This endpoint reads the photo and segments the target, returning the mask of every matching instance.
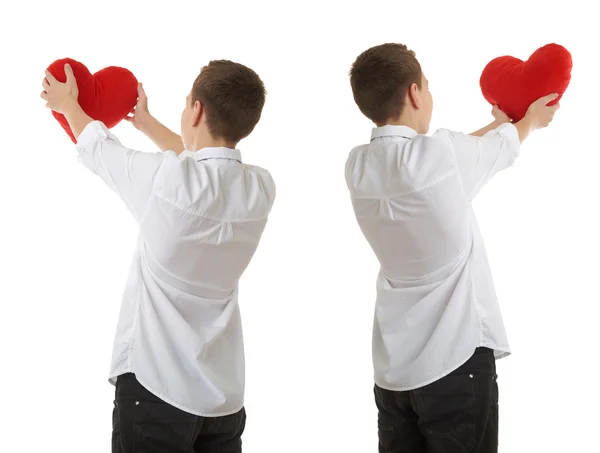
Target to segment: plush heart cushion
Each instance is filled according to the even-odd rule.
[[[129,70],[119,67],[108,67],[93,74],[81,63],[72,59],[66,58],[55,61],[48,68],[49,72],[60,82],[66,82],[66,75],[64,71],[64,65],[68,63],[72,67],[79,91],[78,101],[84,112],[95,120],[101,121],[109,128],[114,127],[132,111],[137,101],[137,88],[138,82],[136,78]],[[75,144],[76,140],[65,117],[59,113],[52,111],[53,115],[67,133]]]
[[[480,84],[483,95],[490,104],[496,105],[515,122],[521,120],[525,115],[531,103],[544,96],[553,93],[558,93],[559,97],[547,105],[556,104],[561,98],[568,86],[571,78],[572,61],[571,54],[562,46],[555,44],[549,44],[535,51],[526,62],[511,56],[499,57],[489,62],[483,70],[480,80]]]

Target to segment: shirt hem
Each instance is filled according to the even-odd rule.
[[[415,390],[424,387],[437,381],[443,378],[459,368],[467,362],[473,355],[475,351],[471,352],[467,358],[458,362],[458,364],[448,369],[435,377],[414,385],[399,387],[394,387],[380,384],[376,378],[375,380],[375,384],[382,389],[395,392],[403,392]],[[485,347],[493,350],[496,360],[504,358],[511,354],[509,348],[493,346],[485,344],[479,344],[475,349],[478,347]]]
[[[231,411],[219,412],[216,413],[212,412],[203,412],[195,410],[175,402],[149,387],[136,375],[137,381],[148,391],[166,403],[174,407],[190,414],[202,417],[211,418],[223,417],[235,414],[242,410],[244,407],[244,402],[236,409]],[[109,377],[109,382],[114,385],[116,385],[116,380],[119,375]],[[118,374],[132,373],[133,371],[124,371]]]

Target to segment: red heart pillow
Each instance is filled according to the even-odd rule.
[[[66,77],[63,66],[67,63],[71,65],[79,90],[78,101],[84,112],[95,120],[102,121],[108,129],[114,127],[132,111],[137,102],[137,88],[138,82],[136,78],[129,70],[119,67],[108,67],[93,74],[81,63],[72,59],[66,58],[55,61],[48,68],[49,72],[60,82],[66,82]],[[75,144],[76,140],[65,117],[59,113],[52,111],[53,115],[67,133]]]
[[[480,84],[483,95],[490,104],[496,105],[515,122],[521,120],[525,115],[529,106],[536,100],[551,93],[558,93],[559,97],[547,105],[552,105],[558,102],[561,98],[569,84],[571,77],[572,61],[571,54],[562,46],[555,44],[549,44],[535,51],[526,62],[511,56],[503,56],[490,61],[483,70],[480,80]]]

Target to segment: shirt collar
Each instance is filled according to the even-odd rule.
[[[415,130],[407,126],[397,125],[384,125],[384,126],[373,128],[371,136],[371,141],[377,138],[388,137],[402,137],[407,139],[411,139],[417,136],[418,134]]]
[[[242,161],[241,153],[238,149],[234,149],[225,147],[206,147],[201,149],[194,153],[194,158],[198,161],[217,158],[222,159],[228,159],[235,160],[241,163]]]

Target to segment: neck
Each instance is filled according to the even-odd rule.
[[[222,138],[215,138],[211,136],[207,137],[205,136],[203,137],[195,137],[191,145],[192,145],[190,151],[196,152],[204,148],[219,147],[224,147],[228,148],[235,149],[238,144]]]
[[[376,124],[378,128],[386,125],[405,126],[410,128],[414,130],[420,134],[425,134],[426,132],[422,126],[418,118],[411,112],[404,113],[396,118],[390,119],[381,124]]]

